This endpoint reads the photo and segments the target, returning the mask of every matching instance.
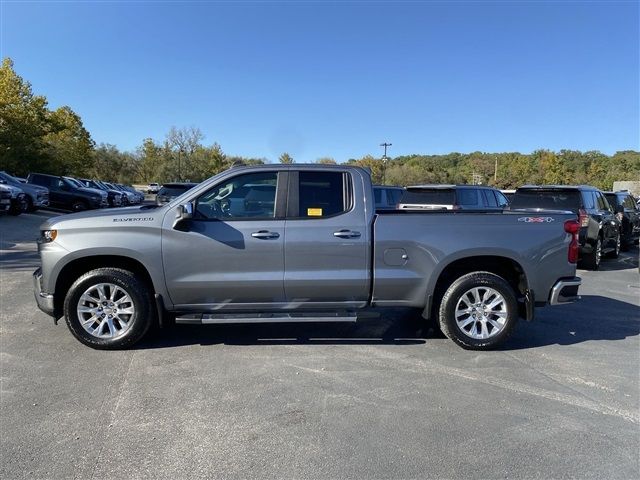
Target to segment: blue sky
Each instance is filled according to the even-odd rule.
[[[380,142],[393,142],[389,155],[482,151],[531,151],[539,148],[613,151],[640,148],[639,2],[508,2],[140,2],[1,2],[0,55],[13,58],[17,72],[32,83],[35,93],[47,95],[51,108],[67,104],[81,115],[94,140],[132,151],[147,136],[161,141],[171,126],[198,126],[206,136],[205,143],[219,142],[226,153],[274,159],[286,150],[298,161],[311,161],[326,155],[340,161],[368,154],[381,155]]]

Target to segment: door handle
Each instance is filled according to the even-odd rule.
[[[279,238],[280,234],[276,232],[272,232],[265,230],[259,230],[261,231],[251,233],[252,238],[263,239],[274,239]]]
[[[346,229],[342,229],[344,230],[337,231],[333,233],[334,236],[340,238],[357,238],[361,236],[360,232],[353,231]]]

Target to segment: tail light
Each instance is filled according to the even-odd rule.
[[[589,222],[589,217],[587,213],[584,209],[580,209],[579,212],[579,222],[580,227],[587,227]]]
[[[568,262],[576,264],[578,260],[579,250],[578,236],[581,226],[581,222],[574,220],[567,220],[564,224],[564,231],[572,235],[572,237],[569,245],[568,254]]]

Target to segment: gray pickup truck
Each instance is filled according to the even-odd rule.
[[[375,212],[370,174],[358,167],[295,165],[236,167],[215,176],[163,206],[145,206],[72,214],[50,219],[43,224],[39,244],[42,266],[33,274],[35,295],[39,308],[56,319],[64,316],[71,333],[81,342],[94,348],[124,348],[141,339],[153,323],[204,323],[315,322],[356,321],[358,311],[370,307],[415,307],[425,319],[434,319],[446,335],[464,348],[489,349],[503,342],[512,331],[519,316],[531,321],[536,306],[576,301],[580,279],[576,277],[578,223],[574,214],[567,212],[513,211],[509,212],[393,211]]]

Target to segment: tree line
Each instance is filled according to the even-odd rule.
[[[132,152],[122,151],[110,143],[96,145],[77,114],[67,105],[51,111],[45,96],[33,94],[31,85],[16,73],[11,59],[5,57],[0,68],[0,168],[18,176],[25,176],[32,172],[89,177],[124,183],[138,183],[178,181],[201,181],[236,164],[256,165],[270,162],[265,158],[250,158],[226,154],[218,143],[206,145],[202,131],[196,127],[178,128],[172,126],[162,140],[147,138]],[[589,184],[609,190],[615,180],[640,180],[640,151],[620,151],[610,156],[597,151],[538,150],[530,154],[473,152],[438,155],[407,155],[383,160],[370,155],[346,160],[345,164],[358,165],[370,169],[375,184],[410,185],[429,183],[482,183],[504,188],[514,188],[523,184]],[[277,160],[282,163],[294,163],[295,159],[285,151]],[[334,158],[323,157],[314,161],[320,164],[338,164]]]

